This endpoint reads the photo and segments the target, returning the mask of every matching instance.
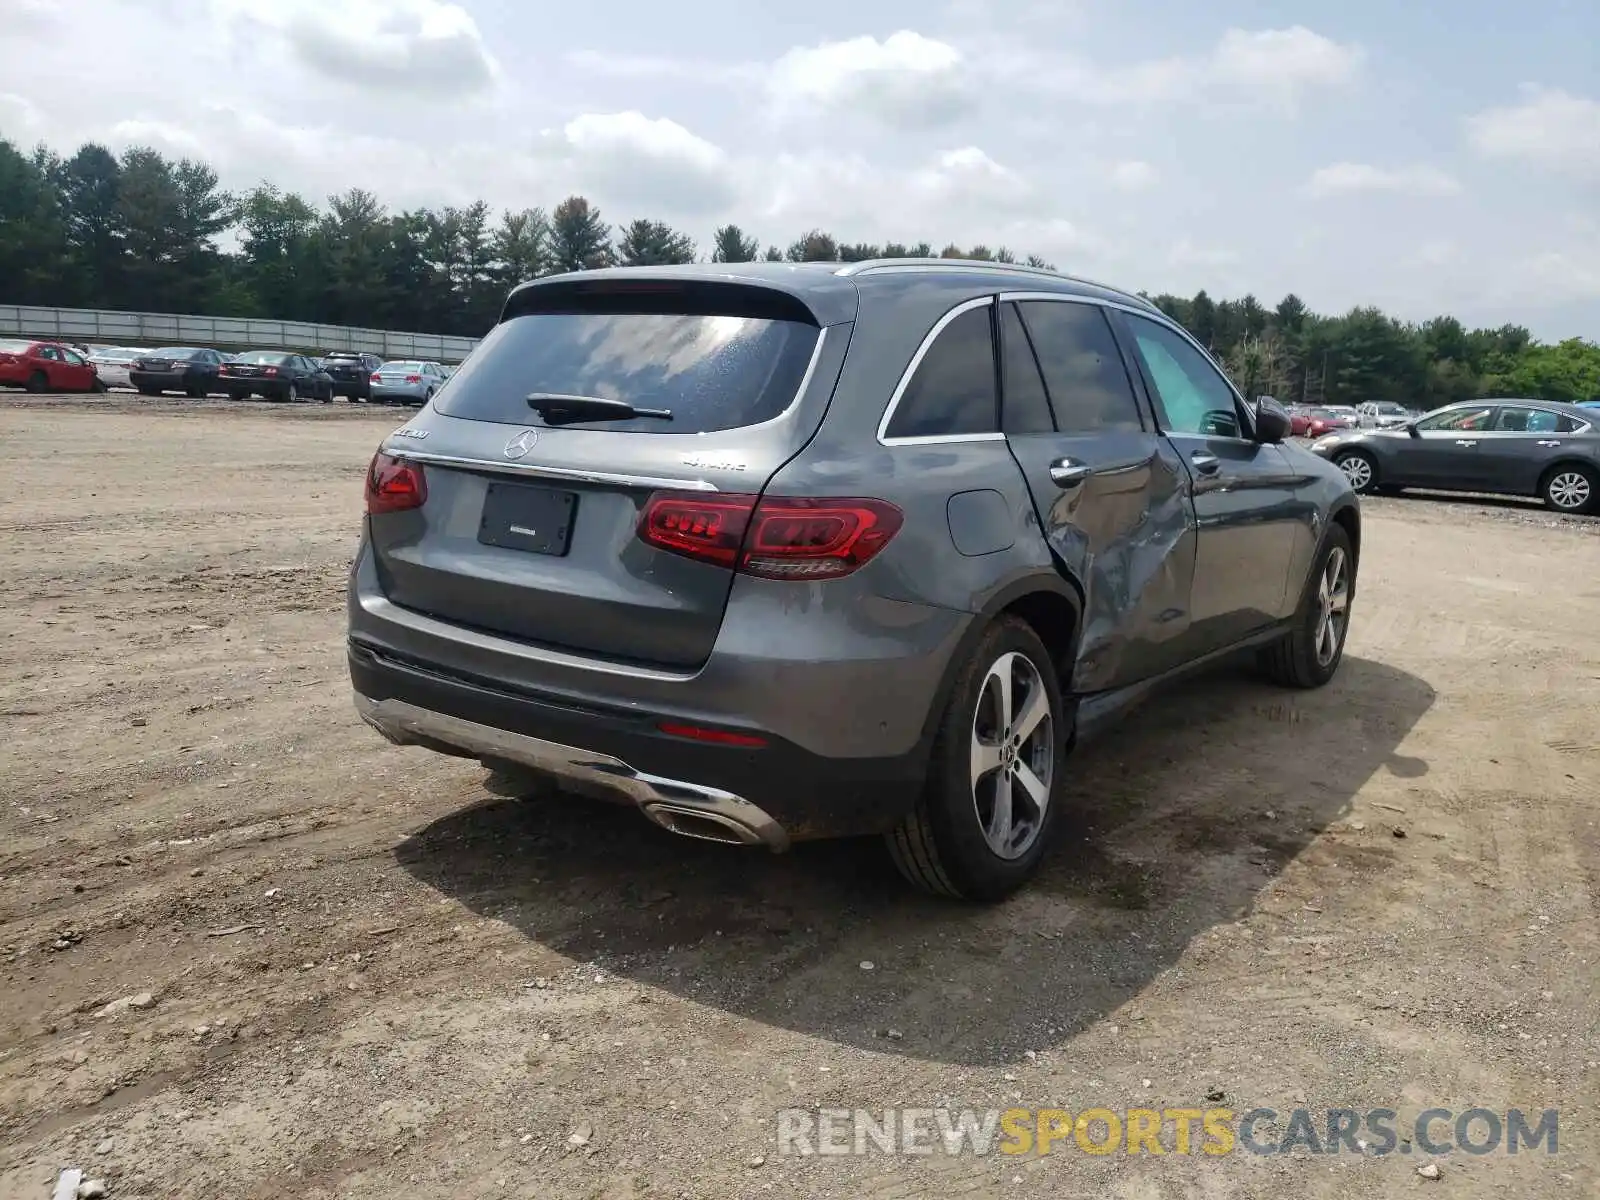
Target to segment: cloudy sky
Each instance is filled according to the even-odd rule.
[[[811,0],[800,6],[714,0],[604,0],[562,5],[482,0],[0,0],[0,137],[69,149],[85,139],[206,157],[233,188],[266,179],[315,197],[361,185],[395,206],[487,200],[497,207],[549,206],[574,190],[590,196],[613,222],[646,215],[680,224],[702,242],[727,219],[780,246],[814,226],[847,240],[1003,245],[1130,288],[1278,298],[1292,289],[1322,312],[1370,302],[1418,320],[1445,310],[1475,323],[1524,322],[1543,337],[1600,336],[1600,5],[1593,0],[1456,0],[1452,3],[1124,0]]]

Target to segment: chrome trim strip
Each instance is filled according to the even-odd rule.
[[[640,772],[614,756],[600,754],[489,726],[393,699],[375,701],[357,692],[353,699],[359,716],[393,743],[402,745],[428,739],[469,752],[473,756],[510,762],[551,775],[593,786],[632,802],[658,825],[690,837],[670,822],[674,814],[700,815],[753,844],[759,843],[776,852],[789,848],[789,835],[768,813],[738,795],[713,787]]]
[[[394,457],[418,462],[500,473],[606,485],[668,490],[715,492],[720,489],[705,479],[680,479],[505,461],[490,460],[414,450],[409,444],[391,447],[385,446],[384,452]]]
[[[906,389],[925,356],[939,335],[956,318],[966,312],[994,304],[995,296],[989,295],[962,302],[945,313],[925,336],[901,376],[877,427],[876,440],[883,446],[926,444],[944,444],[977,441],[1003,440],[1003,433],[995,431],[976,434],[940,435],[890,438],[886,432]]]
[[[396,605],[385,597],[359,589],[356,596],[363,611],[374,618],[395,624],[421,634],[478,650],[571,670],[665,683],[685,683],[695,678],[700,670],[675,672],[640,666],[625,665],[538,647],[450,624]]]

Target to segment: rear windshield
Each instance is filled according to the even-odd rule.
[[[160,359],[189,359],[200,353],[199,349],[179,347],[168,347],[155,350],[149,353],[148,357]]]
[[[287,362],[290,356],[280,352],[257,351],[243,353],[234,357],[231,361],[235,363],[248,365],[255,364],[265,364],[280,365]]]
[[[7,353],[18,354],[27,350],[33,343],[28,341],[16,340],[0,340],[0,353]]]
[[[787,320],[738,316],[614,313],[536,313],[515,317],[496,326],[453,375],[434,403],[441,413],[466,419],[529,425],[543,423],[525,400],[533,392],[589,396],[622,401],[639,408],[670,409],[671,421],[647,418],[574,424],[566,428],[673,434],[694,434],[746,427],[778,416],[794,401],[820,333],[816,326]]]

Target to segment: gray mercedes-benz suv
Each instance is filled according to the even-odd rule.
[[[896,259],[852,264],[744,264],[595,271],[556,276],[514,289],[494,330],[425,409],[384,441],[368,471],[366,524],[349,589],[349,662],[360,715],[392,741],[477,759],[505,778],[559,777],[573,789],[633,803],[660,826],[687,835],[781,849],[801,838],[884,833],[900,870],[928,890],[977,900],[1003,897],[1036,870],[1068,790],[1067,749],[1163,680],[1242,648],[1257,647],[1270,674],[1291,687],[1323,685],[1339,666],[1356,579],[1360,510],[1345,474],[1285,439],[1288,417],[1271,400],[1248,405],[1191,337],[1141,297],[1053,273],[993,264]]]

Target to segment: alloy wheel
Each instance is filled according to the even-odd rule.
[[[1313,645],[1318,664],[1326,668],[1338,654],[1345,635],[1349,602],[1349,582],[1348,559],[1344,549],[1336,546],[1331,551],[1320,574],[1317,593],[1318,611]]]
[[[1373,480],[1373,469],[1371,464],[1362,454],[1350,454],[1337,463],[1354,490],[1359,492],[1370,486]]]
[[[1592,494],[1592,486],[1587,476],[1579,470],[1561,471],[1551,479],[1547,489],[1547,494],[1555,507],[1564,511],[1579,511],[1588,505]]]
[[[970,750],[971,788],[976,815],[990,850],[1004,860],[1024,856],[1039,837],[1050,801],[1055,765],[1055,719],[1048,691],[1038,667],[1024,653],[1010,652],[999,657],[984,675],[973,720]]]

